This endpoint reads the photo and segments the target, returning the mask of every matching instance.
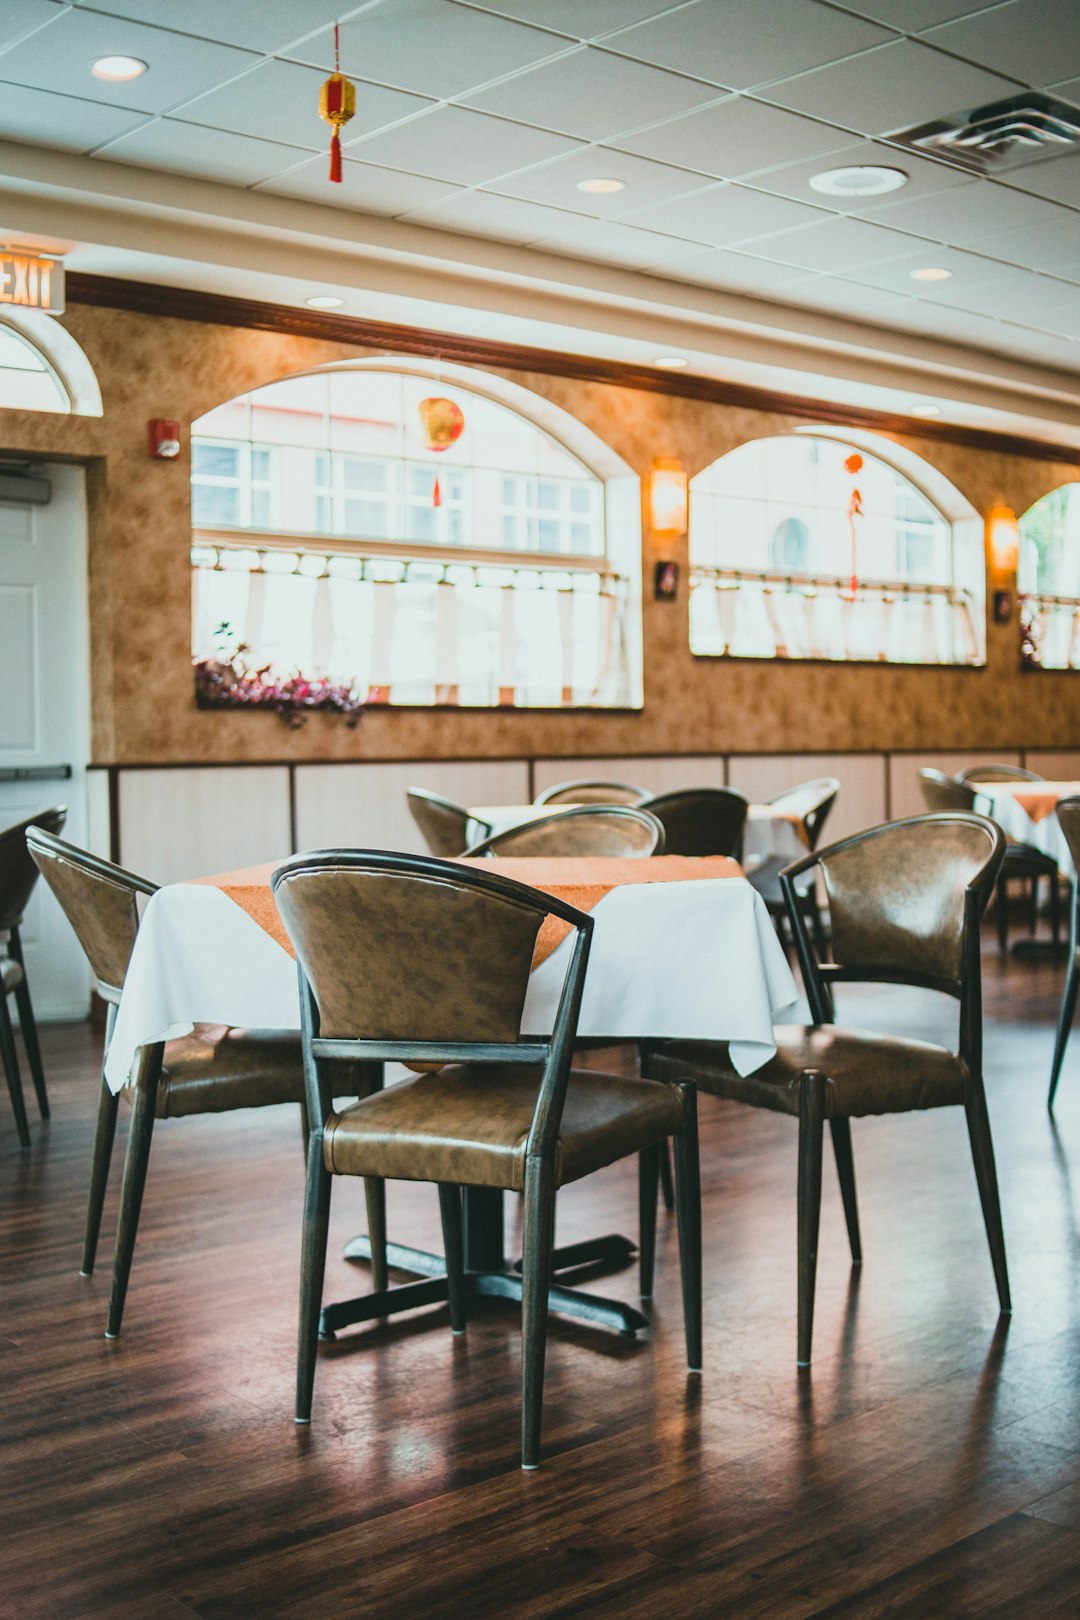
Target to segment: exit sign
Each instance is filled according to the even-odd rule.
[[[57,314],[64,312],[64,267],[63,260],[21,249],[0,248],[0,306],[9,305]]]

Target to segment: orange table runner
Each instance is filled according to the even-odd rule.
[[[605,895],[619,885],[737,877],[743,874],[738,862],[726,857],[695,857],[663,856],[646,858],[604,857],[518,858],[476,859],[462,862],[527,884],[582,910],[591,912]],[[269,879],[281,862],[270,863],[192,880],[221,889],[290,955],[295,955],[273,896]],[[571,929],[569,924],[557,918],[547,917],[541,927],[534,956],[534,968],[547,958]]]
[[[986,791],[992,788],[994,794],[1006,793],[1023,809],[1033,822],[1038,823],[1055,813],[1059,800],[1080,794],[1080,782],[1022,782],[1015,785],[1008,783],[981,784],[976,781],[970,784],[978,791]]]

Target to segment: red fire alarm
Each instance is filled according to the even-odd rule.
[[[155,419],[148,422],[148,443],[150,457],[158,459],[174,459],[180,455],[180,426],[178,421]]]

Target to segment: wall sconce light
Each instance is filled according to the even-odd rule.
[[[680,535],[686,532],[688,520],[688,478],[679,461],[671,458],[657,458],[653,462],[650,474],[650,528],[654,534]]]
[[[998,502],[990,510],[987,516],[987,531],[991,565],[994,575],[999,578],[1014,576],[1018,568],[1020,535],[1018,519],[1012,509]]]
[[[155,419],[148,422],[148,446],[149,454],[152,458],[170,460],[177,458],[180,453],[180,426],[178,421]]]

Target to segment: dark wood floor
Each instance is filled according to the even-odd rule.
[[[174,1122],[158,1129],[123,1340],[102,1339],[109,1263],[90,1281],[76,1275],[95,1090],[95,1039],[84,1026],[45,1033],[55,1118],[20,1155],[5,1102],[0,1108],[0,1414],[0,1614],[7,1620],[236,1620],[249,1617],[690,1616],[1077,1616],[1080,1612],[1080,1033],[1063,1078],[1056,1122],[1044,1106],[1059,971],[987,952],[988,1072],[1015,1302],[1011,1323],[999,1323],[961,1111],[855,1124],[866,1265],[860,1278],[849,1267],[834,1176],[827,1176],[813,1372],[795,1371],[794,1123],[703,1100],[707,1352],[702,1379],[685,1377],[674,1229],[662,1223],[653,1334],[635,1343],[556,1318],[549,1352],[544,1467],[524,1476],[517,1461],[519,1359],[515,1313],[502,1303],[477,1308],[466,1337],[453,1341],[444,1312],[429,1311],[350,1335],[321,1351],[313,1426],[297,1430],[291,1416],[301,1177],[299,1127],[291,1111]],[[636,1181],[624,1165],[563,1196],[560,1240],[635,1226]],[[868,1025],[890,1013],[911,1033],[949,1035],[952,1011],[917,993],[874,993],[846,1006]],[[434,1191],[400,1186],[391,1195],[392,1234],[401,1241],[437,1244]],[[360,1224],[358,1188],[337,1187],[329,1292],[340,1298],[364,1278],[335,1253]],[[632,1301],[630,1270],[603,1286]]]

